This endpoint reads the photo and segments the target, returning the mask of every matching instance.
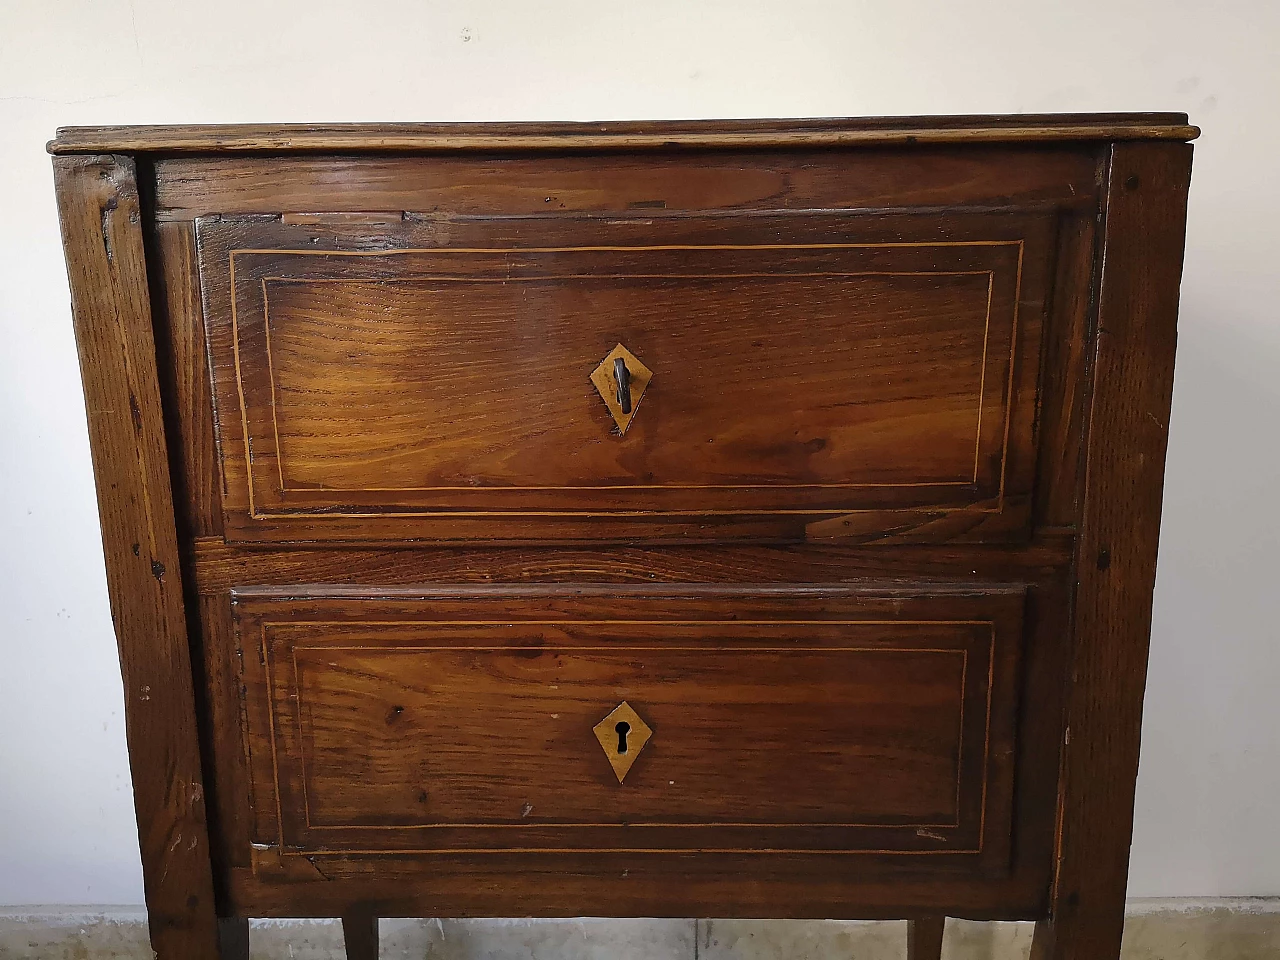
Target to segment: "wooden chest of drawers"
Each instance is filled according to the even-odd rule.
[[[379,915],[909,917],[914,958],[936,956],[942,916],[1037,919],[1036,957],[1095,959],[1118,955],[1155,560],[1192,128],[1180,114],[1002,118],[573,125],[67,129],[51,144],[87,398],[154,946],[162,960],[244,956],[248,916],[343,916],[352,957],[370,955]]]

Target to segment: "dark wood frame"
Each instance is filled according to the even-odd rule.
[[[153,949],[162,957],[216,958],[217,925],[192,667],[147,280],[135,162],[126,156],[74,156],[55,159],[55,175],[97,484],[112,615],[117,635],[125,697],[125,718]]]
[[[247,955],[247,925],[241,918],[219,918],[210,847],[193,660],[184,595],[169,453],[153,329],[136,156],[291,151],[641,150],[1071,140],[1110,145],[1095,328],[1090,344],[1091,389],[1075,552],[1074,647],[1068,681],[1063,760],[1057,805],[1057,852],[1047,914],[1037,923],[1033,956],[1039,960],[1094,960],[1119,956],[1159,523],[1191,148],[1184,141],[1199,133],[1180,114],[1074,117],[982,118],[757,123],[504,126],[88,128],[63,131],[51,145],[96,477],[112,612],[120,651],[132,772],[153,947],[163,960],[200,960]],[[936,956],[942,927],[937,916],[916,918],[910,939],[913,960]],[[375,949],[376,919],[349,915],[344,921],[354,955]]]
[[[1082,960],[1119,955],[1132,828],[1169,417],[1172,394],[1177,315],[1192,148],[1187,144],[1119,144],[1112,147],[1108,175],[1097,325],[1093,341],[1092,390],[1085,461],[1085,483],[1076,553],[1075,648],[1071,664],[1058,809],[1058,849],[1050,916],[1037,924],[1033,960]]]

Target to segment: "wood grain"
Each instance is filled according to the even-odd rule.
[[[943,903],[949,916],[979,920],[1034,919],[1044,911],[1042,894],[1019,879],[979,880],[968,874],[953,877],[936,865],[913,874],[889,864],[878,866],[874,879],[862,879],[843,856],[807,855],[769,857],[766,872],[759,855],[615,854],[597,852],[566,856],[507,854],[497,857],[386,858],[382,861],[317,857],[328,877],[281,884],[238,871],[232,878],[236,909],[262,917],[337,916],[360,904],[384,916],[437,917],[573,917],[586,911],[601,917],[651,917],[726,916],[738,918],[853,919],[898,919],[937,916]]]
[[[1074,526],[1078,518],[1085,412],[1089,394],[1089,364],[1090,324],[1093,318],[1097,220],[1095,212],[1066,212],[1061,216],[1056,241],[1056,275],[1053,280],[1049,324],[1051,334],[1045,338],[1037,415],[1040,448],[1037,465],[1035,516],[1043,523],[1066,527]],[[1100,162],[1098,172],[1101,177],[1106,165]]]
[[[244,720],[244,701],[242,689],[241,652],[236,643],[229,597],[224,593],[220,595],[203,595],[193,604],[201,634],[200,659],[196,666],[200,682],[197,699],[202,718],[202,745],[206,775],[213,785],[207,791],[210,833],[213,843],[216,883],[228,866],[247,866],[249,859],[251,798],[248,770],[249,745]]]
[[[384,915],[424,916],[568,915],[582,912],[584,902],[601,915],[703,915],[895,918],[946,911],[951,916],[1034,918],[1044,912],[1053,839],[1062,670],[1061,640],[1068,604],[1057,586],[1029,591],[1024,636],[1026,663],[1020,674],[1017,757],[996,758],[1016,772],[1016,839],[1011,867],[993,876],[906,870],[901,863],[875,862],[873,880],[830,855],[772,856],[765,884],[758,856],[672,857],[656,853],[616,856],[604,854],[544,856],[505,855],[358,858],[287,856],[267,870],[266,854],[278,848],[255,848],[254,872],[232,871],[232,903],[255,916],[338,916],[351,905],[375,901]],[[608,617],[637,595],[652,604],[697,591],[694,586],[640,581],[620,591],[617,584],[591,600],[578,585],[563,585],[564,602],[583,616]],[[440,583],[428,591],[420,585],[400,588],[403,598],[431,594],[433,606],[461,596],[460,604],[443,611],[451,619],[475,609],[477,597],[495,591]],[[684,551],[709,555],[707,563],[742,582],[773,569],[758,558],[756,567],[739,569],[722,554],[752,553],[739,546],[725,551],[703,547]],[[450,551],[391,551],[406,559],[455,551],[461,559],[473,550]],[[547,585],[530,585],[519,609],[528,609],[530,592],[547,593]],[[542,551],[509,550],[513,571],[521,568],[517,558]],[[352,598],[383,592],[364,585],[347,591]],[[330,555],[335,563],[346,551],[313,551],[317,559]],[[377,576],[367,569],[351,570],[353,580]],[[295,576],[292,587],[274,595],[302,594]],[[272,836],[274,809],[261,831]],[[474,561],[480,568],[495,561],[483,554]],[[530,881],[513,886],[509,870]],[[261,778],[272,781],[269,756]],[[716,589],[741,593],[741,587],[724,584]],[[630,884],[612,886],[625,871]],[[498,603],[499,616],[507,616],[511,607]],[[933,587],[955,590],[954,580]],[[661,557],[675,548],[647,552]],[[680,567],[655,567],[674,574]]]
[[[905,545],[887,551],[875,546],[851,546],[837,542],[784,545],[667,545],[660,548],[617,544],[604,551],[594,547],[506,547],[484,546],[424,548],[407,544],[370,548],[277,547],[268,550],[230,544],[215,538],[200,539],[192,546],[199,592],[217,595],[242,585],[352,584],[399,585],[438,582],[492,583],[497,582],[765,582],[802,583],[850,581],[860,578],[943,580],[1043,581],[1065,577],[1075,547],[1071,530],[1044,530],[1028,544],[1013,548],[990,545]]]
[[[307,154],[158,158],[155,163],[157,217],[187,221],[202,215],[278,215],[291,224],[362,223],[369,227],[401,219],[448,220],[471,216],[520,216],[571,213],[658,216],[681,212],[908,208],[940,212],[953,207],[1067,209],[1095,212],[1098,206],[1097,143],[1020,146],[1013,145],[921,146],[908,151],[873,148],[844,151],[749,151],[658,154],[512,155],[479,158],[447,155],[312,156]]]
[[[742,516],[797,536],[823,515],[862,513],[856,534],[845,527],[820,534],[871,539],[909,525],[915,539],[1020,539],[1025,533],[1034,463],[1034,410],[1052,221],[1031,216],[956,214],[941,229],[935,217],[813,216],[598,224],[590,220],[498,221],[451,229],[447,245],[433,227],[411,224],[323,228],[247,220],[199,221],[198,230],[218,407],[228,536],[248,540],[382,538],[542,539],[592,537],[593,521],[625,520],[639,537],[661,535],[664,518],[684,518],[683,538],[732,537],[728,516]],[[587,377],[619,341],[655,373],[632,427],[622,438]],[[930,525],[876,511],[961,512],[955,523]]]
[[[910,920],[908,927],[907,956],[908,960],[940,960],[941,956],[945,929],[945,917],[940,916]]]
[[[379,918],[363,913],[346,914],[341,918],[344,940],[346,960],[379,960]]]
[[[125,718],[144,873],[144,886],[153,948],[162,960],[216,960],[217,929],[191,659],[149,301],[138,192],[132,160],[122,157],[56,157],[54,171],[72,298],[72,309],[84,386],[110,597],[124,685]]]
[[[215,449],[216,440],[193,224],[161,223],[154,225],[149,246],[154,324],[167,425],[170,437],[179,521],[183,538],[222,535],[221,488]]]
[[[237,593],[238,631],[247,656],[250,722],[255,747],[272,753],[279,796],[255,783],[257,801],[280,813],[279,838],[284,847],[310,853],[593,848],[951,853],[989,870],[1007,864],[1014,687],[1021,630],[1022,592],[875,590],[864,587],[597,587],[550,586],[392,590],[300,600],[254,592]],[[591,729],[620,699],[628,702],[656,732],[621,789]]]
[[[1094,373],[1077,562],[1077,590],[1060,806],[1061,823],[1051,917],[1038,926],[1033,956],[1038,960],[1085,960],[1119,956],[1125,898],[1160,519],[1164,465],[1173,380],[1177,312],[1191,156],[1189,145],[1119,145],[1113,149],[1109,174]]]
[[[1035,960],[1114,960],[1119,950],[1190,153],[1183,114],[635,124],[80,128],[51,147],[72,154],[115,142],[140,157],[55,158],[121,661],[149,911],[160,960],[244,956],[247,916],[342,916],[355,953],[376,951],[376,916],[682,916],[912,918],[912,957],[936,960],[945,916],[1038,920]],[[821,515],[782,514],[789,484],[934,481],[956,468],[961,404],[1004,427],[999,448],[977,442],[968,500],[823,501]],[[622,438],[586,376],[619,341],[654,371],[635,421]],[[620,784],[591,728],[625,699],[654,732]],[[690,485],[723,479],[727,500],[599,515],[626,484]],[[973,336],[977,307],[958,275],[967,265],[996,278],[981,352]],[[231,250],[250,250],[236,276],[272,289],[260,308],[232,294]],[[458,484],[446,513],[388,516],[438,507],[416,486]],[[521,519],[545,493],[515,487],[555,485],[555,516]],[[745,394],[724,369],[727,356],[770,390]],[[299,509],[280,520],[251,520],[253,502]],[[968,248],[1020,244],[1019,263]],[[836,395],[865,430],[849,440]],[[502,269],[486,267],[476,248],[499,249]],[[501,500],[498,517],[465,508]]]
[[[343,151],[442,150],[625,150],[697,148],[784,147],[945,143],[1142,139],[1192,140],[1199,132],[1182,113],[1041,115],[965,117],[922,117],[816,120],[750,120],[587,123],[264,125],[89,127],[62,127],[48,148],[52,152],[200,152],[322,150]]]

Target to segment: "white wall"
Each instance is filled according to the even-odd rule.
[[[85,425],[45,141],[57,125],[146,122],[568,119],[861,115],[924,113],[1183,109],[1205,129],[1197,147],[1131,889],[1133,896],[1280,895],[1280,560],[1277,556],[1280,392],[1280,152],[1273,109],[1280,90],[1280,4],[1135,0],[1040,2],[602,2],[447,3],[238,0],[0,0],[0,686],[0,903],[140,903],[141,887],[121,718],[121,688],[105,591]]]

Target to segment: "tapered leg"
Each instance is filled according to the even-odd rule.
[[[232,918],[218,918],[218,946],[220,960],[249,960],[249,921],[245,918],[234,917]]]
[[[1123,904],[1114,911],[1120,915],[1118,919],[1110,916],[1083,916],[1077,913],[1037,922],[1029,960],[1114,960],[1120,956],[1123,927]]]
[[[931,917],[909,921],[907,960],[939,960],[941,955],[945,921],[945,917]]]
[[[365,914],[355,914],[342,917],[342,922],[347,960],[378,960],[379,948],[378,918]]]

